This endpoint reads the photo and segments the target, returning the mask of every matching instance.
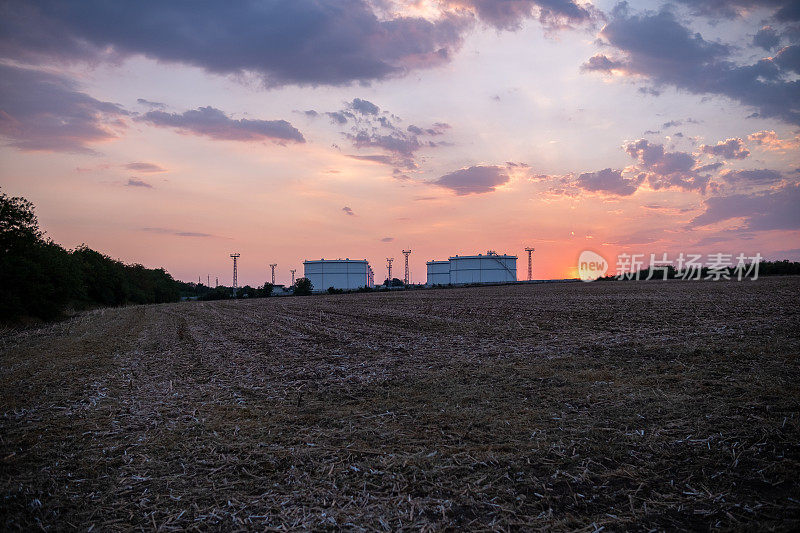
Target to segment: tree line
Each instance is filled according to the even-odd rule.
[[[149,269],[139,264],[127,264],[94,250],[83,244],[72,250],[68,250],[46,237],[40,228],[33,203],[22,197],[12,197],[0,191],[0,322],[11,323],[27,318],[50,320],[60,317],[69,309],[80,310],[93,307],[176,302],[181,299],[218,300],[234,298],[263,298],[273,295],[274,287],[270,282],[255,288],[248,286],[237,288],[235,296],[231,287],[213,287],[176,280],[163,268]],[[312,293],[312,283],[306,278],[299,278],[292,288],[293,295],[307,295]]]
[[[180,284],[163,268],[149,269],[139,264],[126,264],[90,248],[84,244],[70,251],[46,237],[40,228],[32,203],[21,197],[12,197],[0,192],[0,320],[7,322],[16,321],[24,317],[32,317],[48,320],[61,316],[68,308],[83,309],[94,306],[116,306],[130,304],[164,303],[178,301],[180,297]]]

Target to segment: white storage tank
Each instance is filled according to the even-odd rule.
[[[329,260],[322,259],[318,260],[304,260],[304,276],[312,282],[313,292],[324,292],[330,288],[350,290],[373,286],[373,272],[367,260],[357,260],[343,259]]]
[[[454,256],[449,258],[450,284],[487,283],[517,282],[516,265],[517,256],[509,255],[500,255],[490,251],[489,253],[469,256]]]
[[[446,285],[450,284],[450,265],[449,261],[443,260],[438,261],[434,260],[427,262],[427,286],[438,285]]]

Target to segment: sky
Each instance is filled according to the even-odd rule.
[[[277,263],[276,282],[286,284],[305,259],[368,258],[380,281],[386,276],[386,257],[395,257],[394,273],[402,272],[402,249],[411,249],[412,282],[425,281],[425,261],[489,251],[519,255],[518,278],[527,277],[526,246],[535,247],[533,279],[574,278],[580,252],[594,250],[614,265],[619,254],[740,253],[800,261],[800,3],[789,0],[684,0],[644,2],[541,0],[277,0],[227,2],[0,1],[0,190],[32,200],[46,235],[68,248],[84,244],[126,262],[165,268],[180,280],[231,284],[231,252],[240,252],[239,284],[260,285],[269,280],[269,263]]]

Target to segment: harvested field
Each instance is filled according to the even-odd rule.
[[[145,306],[95,311],[40,329],[5,334],[0,349],[0,521],[4,529],[202,529],[534,529],[799,529],[800,517],[800,278],[768,278],[752,282],[657,282],[548,284]]]

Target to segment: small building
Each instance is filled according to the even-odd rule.
[[[430,261],[426,263],[428,267],[428,274],[427,285],[440,285],[449,284],[454,285],[484,283],[502,283],[517,282],[516,266],[517,256],[501,254],[491,251],[485,254],[462,256],[458,255],[452,256],[446,261]]]
[[[304,276],[312,282],[312,292],[324,292],[330,288],[346,290],[353,290],[365,287],[374,287],[374,273],[367,260],[353,260],[345,259],[326,260],[326,259],[304,261]]]

